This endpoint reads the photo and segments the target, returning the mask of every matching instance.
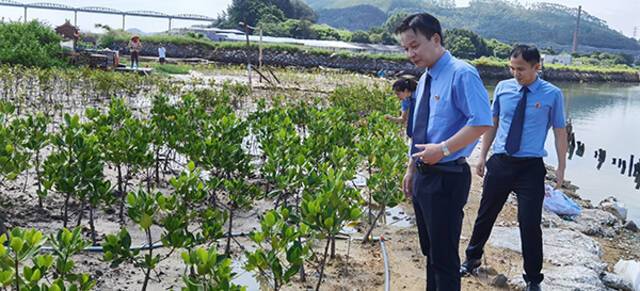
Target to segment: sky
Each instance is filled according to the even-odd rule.
[[[215,17],[229,6],[232,0],[181,0],[177,1],[155,0],[71,0],[18,0],[18,2],[30,3],[35,2],[47,2],[79,7],[92,6],[98,6],[112,8],[125,11],[138,10],[150,10],[170,14],[197,14]],[[580,5],[590,14],[605,20],[612,28],[628,36],[633,36],[634,27],[638,26],[638,37],[640,37],[640,18],[637,14],[640,9],[640,0],[542,0],[519,0],[524,4],[538,2],[551,2],[573,7]],[[82,30],[98,31],[93,27],[97,23],[106,24],[119,29],[122,25],[122,17],[115,15],[107,15],[79,13],[78,18],[78,24]],[[126,17],[126,29],[137,28],[147,32],[159,32],[168,29],[168,20],[137,17]],[[38,18],[54,25],[62,24],[67,19],[73,20],[73,12],[28,9],[28,19]],[[21,18],[24,12],[22,8],[0,6],[0,17],[13,20],[17,20]],[[194,24],[203,24],[200,22],[173,20],[172,27],[187,27]],[[470,0],[456,0],[457,6],[467,6]]]

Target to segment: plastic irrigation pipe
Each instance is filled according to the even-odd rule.
[[[143,244],[138,246],[134,246],[129,249],[132,251],[142,251],[146,250],[153,249],[163,248],[164,246],[162,242],[158,242],[151,245],[147,244]],[[82,250],[85,252],[89,252],[100,253],[104,252],[103,246],[90,246]],[[238,233],[232,233],[231,237],[239,237],[246,236],[249,234],[244,232],[240,232]],[[51,247],[41,247],[40,250],[42,252],[52,252],[55,250]],[[221,238],[227,238],[229,235],[225,235]]]
[[[390,274],[388,258],[387,252],[385,246],[385,240],[383,236],[381,236],[380,239],[380,243],[383,256],[384,268],[384,276],[385,282],[384,289],[385,291],[389,291],[390,289]]]

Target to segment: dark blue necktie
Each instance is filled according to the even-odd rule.
[[[510,155],[514,154],[520,150],[523,128],[525,115],[525,111],[527,102],[527,94],[530,90],[524,85],[521,90],[522,96],[517,105],[510,127],[505,146],[506,151]]]
[[[416,117],[415,124],[413,125],[412,148],[411,153],[413,154],[422,151],[414,146],[417,144],[426,144],[427,138],[427,132],[429,119],[430,109],[430,96],[431,80],[431,76],[427,74],[422,95],[421,100],[418,107],[415,111]]]
[[[408,97],[409,99],[408,116],[407,121],[406,133],[408,137],[412,137],[413,129],[413,118],[414,114],[415,98],[413,98],[413,95]]]

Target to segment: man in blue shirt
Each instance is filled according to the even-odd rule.
[[[463,215],[463,208],[467,201],[471,179],[470,169],[465,159],[470,155],[482,134],[491,128],[492,124],[488,95],[476,69],[467,63],[453,57],[444,47],[443,35],[439,21],[430,14],[422,13],[408,16],[396,30],[408,57],[416,66],[427,69],[419,81],[413,113],[411,154],[403,183],[403,189],[406,196],[412,199],[415,211],[421,250],[427,258],[427,290],[460,290],[460,261],[458,253]]]
[[[462,275],[470,273],[480,266],[484,246],[489,237],[494,223],[511,191],[517,193],[518,207],[518,216],[527,290],[540,290],[539,284],[543,279],[541,272],[543,260],[542,246],[541,215],[545,190],[546,169],[542,158],[547,156],[544,146],[549,128],[553,127],[558,163],[556,175],[558,188],[562,186],[565,171],[567,142],[562,91],[555,86],[539,78],[536,74],[540,68],[540,53],[535,47],[520,44],[511,51],[510,68],[514,78],[500,82],[495,89],[493,105],[493,115],[494,127],[483,136],[480,160],[476,170],[479,176],[484,176],[484,183],[482,197],[469,246],[466,250],[467,257],[460,270]],[[490,147],[493,142],[493,154],[486,164],[487,172],[485,176],[485,160]]]

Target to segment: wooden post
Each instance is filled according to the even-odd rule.
[[[262,45],[263,37],[263,32],[261,28],[259,30],[260,35],[259,42],[259,69],[262,69],[263,53]]]

